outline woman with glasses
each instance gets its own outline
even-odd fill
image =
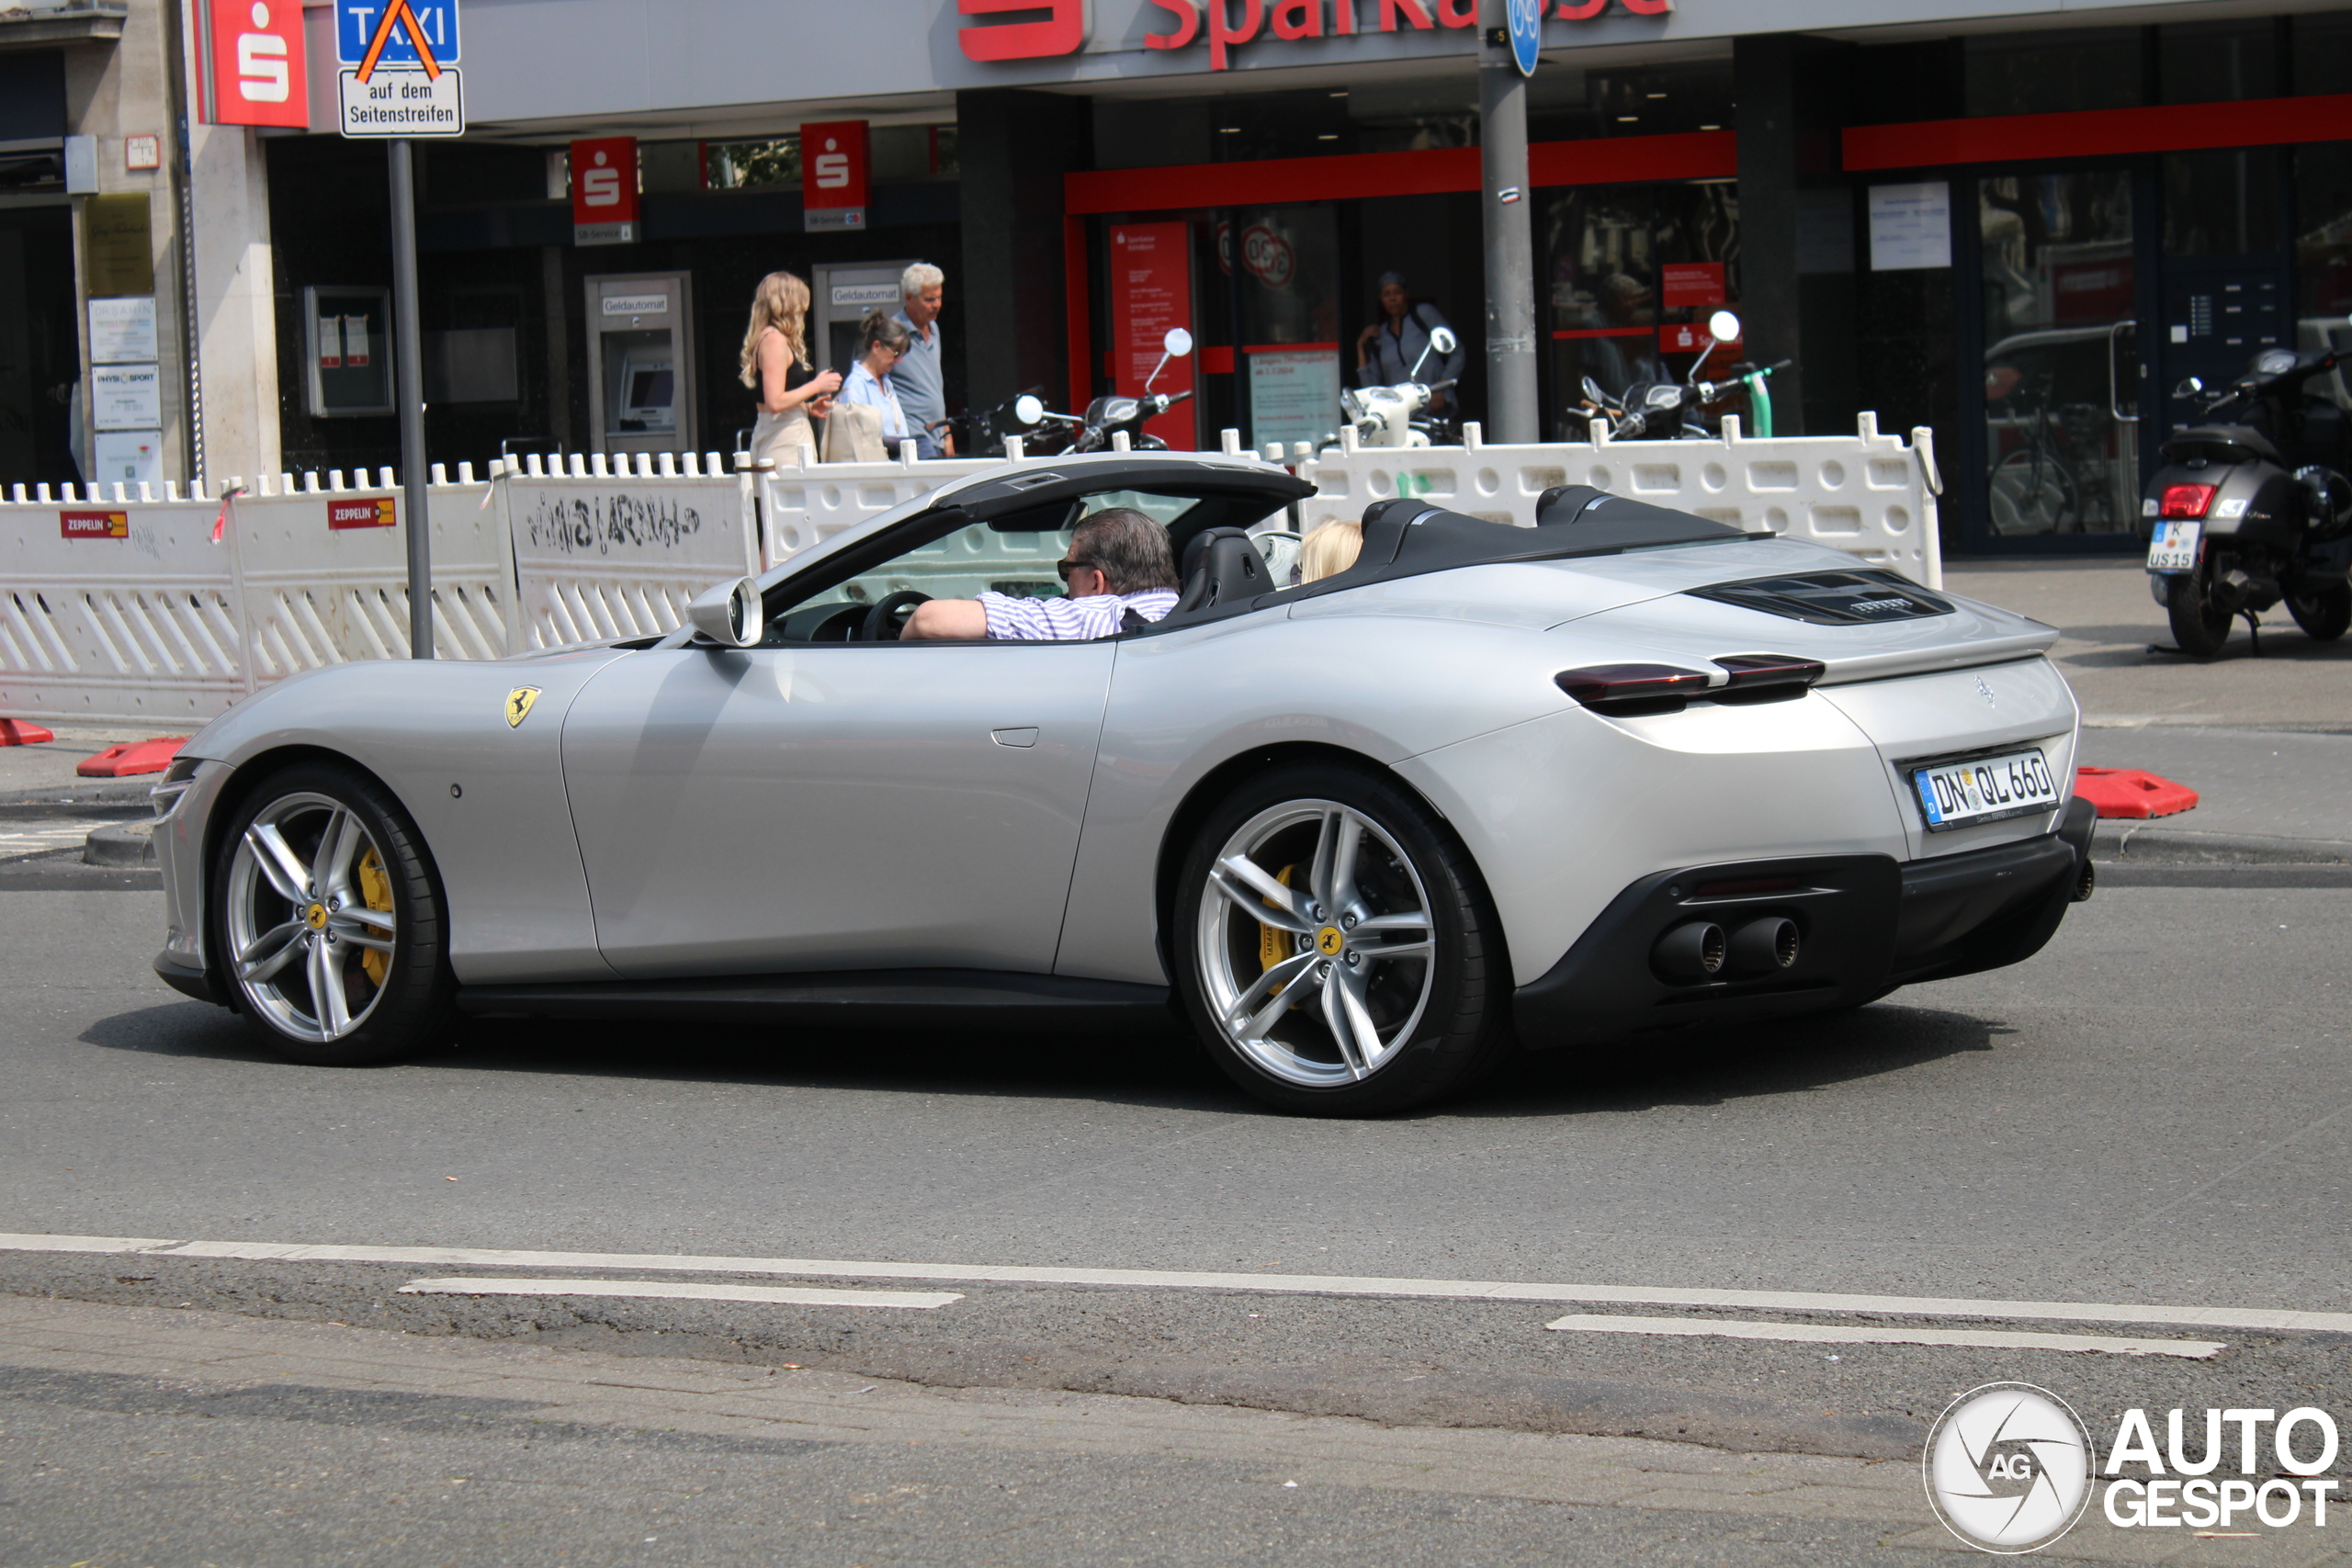
[[[907,327],[878,309],[862,321],[860,358],[841,388],[826,448],[828,461],[887,461],[914,433],[901,408],[890,373],[911,344]],[[873,410],[873,414],[853,413],[847,421],[839,417],[842,404],[859,411]]]

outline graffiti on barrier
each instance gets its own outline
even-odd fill
[[[697,511],[672,497],[616,492],[592,496],[540,495],[519,520],[518,541],[532,548],[564,557],[600,556],[639,551],[671,552],[702,531],[703,518]]]

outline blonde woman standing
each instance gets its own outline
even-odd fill
[[[782,468],[817,462],[817,445],[809,416],[824,418],[842,379],[834,370],[812,371],[807,344],[806,322],[811,299],[808,283],[786,270],[769,274],[758,284],[741,355],[741,381],[759,393],[751,451],[754,462],[770,461]]]

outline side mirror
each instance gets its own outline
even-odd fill
[[[714,586],[695,598],[687,607],[687,619],[698,633],[718,646],[738,649],[757,645],[763,632],[763,607],[757,581],[750,576]]]
[[[1021,394],[1013,403],[1013,414],[1017,422],[1025,427],[1034,426],[1043,420],[1046,411],[1041,400],[1033,394]]]
[[[1163,339],[1164,351],[1168,356],[1175,358],[1185,357],[1192,353],[1194,345],[1192,334],[1183,327],[1173,327],[1169,330]]]
[[[2199,378],[2192,376],[2184,379],[2174,389],[2172,396],[2177,399],[2185,399],[2195,395],[2204,390],[2204,385]]]
[[[1458,337],[1449,327],[1440,326],[1430,333],[1430,345],[1440,355],[1451,355],[1459,344]]]
[[[1742,324],[1736,314],[1727,310],[1716,310],[1709,319],[1708,329],[1711,335],[1719,342],[1734,342],[1741,339]]]

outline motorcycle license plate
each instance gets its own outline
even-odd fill
[[[2185,572],[2195,570],[2201,530],[2200,522],[2160,521],[2154,525],[2146,561],[2146,570]]]
[[[1941,831],[2003,818],[2049,811],[2063,804],[2059,786],[2039,748],[1993,757],[1917,769],[1911,778],[1929,831]]]

